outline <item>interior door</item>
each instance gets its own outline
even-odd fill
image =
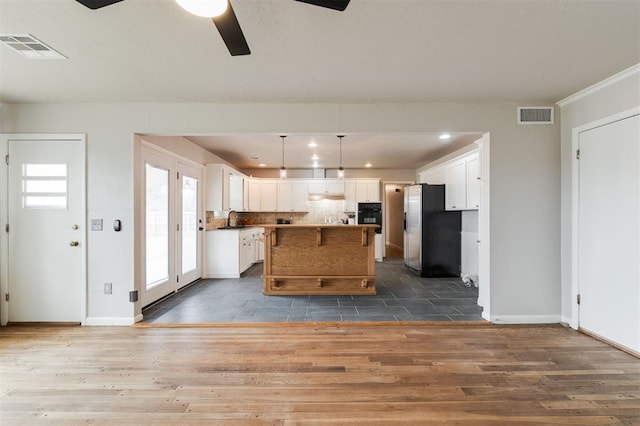
[[[640,176],[640,119],[638,115],[583,132],[579,136],[580,159],[579,164],[579,183],[578,266],[580,299],[579,312],[580,327],[633,350],[640,351]]]
[[[8,311],[8,322],[83,322],[85,317],[86,250],[85,207],[85,139],[67,140],[9,140],[8,144],[9,159],[8,174],[8,290],[9,294]]]
[[[201,254],[203,225],[201,216],[202,196],[201,184],[202,168],[195,167],[180,163],[178,167],[178,204],[179,208],[178,221],[178,242],[177,271],[178,269],[177,290],[201,277]]]

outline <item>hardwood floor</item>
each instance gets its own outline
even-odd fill
[[[317,325],[166,328],[134,327],[7,327],[0,329],[0,421],[2,425],[45,423],[65,425],[80,424],[138,425],[157,424],[292,425],[296,424],[411,425],[569,425],[640,424],[640,360],[571,329],[555,326],[465,326],[445,325],[405,326],[348,324],[337,326]]]

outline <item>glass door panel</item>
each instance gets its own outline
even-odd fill
[[[169,171],[146,164],[146,288],[148,289],[160,284],[169,278]]]
[[[202,226],[199,208],[202,204],[200,200],[200,179],[201,169],[194,168],[183,164],[179,164],[179,174],[180,178],[179,187],[180,207],[180,230],[179,235],[178,254],[180,262],[179,268],[180,274],[177,287],[179,288],[200,278],[201,277],[200,264],[201,228]]]

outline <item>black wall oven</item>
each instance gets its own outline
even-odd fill
[[[380,226],[374,230],[379,234],[382,232],[382,207],[380,202],[369,202],[365,203],[358,203],[357,224],[375,224]]]

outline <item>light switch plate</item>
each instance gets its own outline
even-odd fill
[[[102,231],[103,229],[103,219],[91,219],[91,230],[94,231]]]

